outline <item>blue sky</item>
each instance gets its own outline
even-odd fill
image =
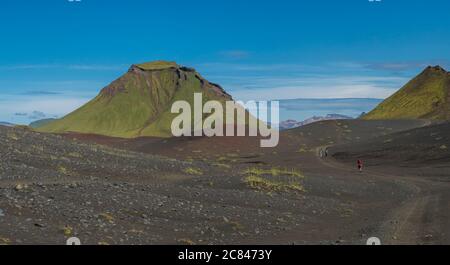
[[[235,98],[243,100],[310,98],[384,98],[392,93],[429,64],[450,67],[450,15],[450,2],[445,0],[383,0],[377,3],[366,0],[267,1],[241,0],[152,1],[148,0],[83,0],[78,3],[61,0],[2,0],[0,6],[0,120],[25,123],[34,117],[32,111],[43,112],[46,117],[61,116],[75,109],[97,94],[100,89],[121,75],[134,63],[163,59],[194,67],[210,81],[223,85]]]

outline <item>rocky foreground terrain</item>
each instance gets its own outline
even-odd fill
[[[67,140],[59,136],[36,133],[21,129],[0,127],[1,158],[0,171],[0,244],[63,244],[68,237],[77,236],[86,244],[134,244],[181,243],[185,244],[202,243],[228,243],[249,240],[248,235],[259,236],[276,234],[285,230],[285,224],[295,226],[297,221],[288,210],[295,205],[296,200],[280,199],[272,201],[271,197],[250,191],[243,185],[234,188],[233,177],[240,179],[237,172],[224,174],[207,163],[183,162],[171,159],[125,151]],[[255,200],[265,206],[260,209],[251,207]],[[273,215],[271,208],[275,208],[279,211],[286,211],[283,215]],[[274,227],[268,227],[265,223],[271,223]]]
[[[427,181],[415,176],[401,176],[402,169],[394,169],[388,174],[368,171],[361,174],[350,165],[342,164],[332,158],[319,158],[316,151],[326,145],[363,139],[376,134],[383,135],[414,125],[408,123],[388,124],[383,127],[379,122],[363,123],[339,121],[313,124],[284,134],[277,149],[263,149],[247,146],[252,141],[223,138],[224,143],[213,139],[171,140],[139,139],[135,141],[119,140],[120,144],[99,145],[91,141],[74,139],[69,135],[63,136],[33,132],[27,129],[0,127],[0,244],[65,244],[66,239],[73,236],[79,237],[83,244],[363,244],[370,236],[378,236],[386,243],[415,244],[431,244],[448,243],[448,199],[448,183]]]

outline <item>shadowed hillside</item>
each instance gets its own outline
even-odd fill
[[[357,144],[348,144],[332,148],[336,158],[352,162],[356,159],[361,158],[374,164],[396,164],[414,166],[412,167],[430,166],[438,164],[444,164],[448,165],[450,161],[450,154],[449,150],[450,146],[450,123],[446,123],[438,124],[399,132],[387,135],[367,139]]]

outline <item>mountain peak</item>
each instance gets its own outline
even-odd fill
[[[188,67],[179,65],[175,62],[170,61],[166,61],[158,60],[160,61],[155,61],[138,64],[133,64],[130,68],[129,72],[140,71],[146,71],[150,72],[153,71],[174,70],[180,70],[186,72],[195,72],[197,71],[193,68]]]
[[[193,103],[195,93],[202,93],[204,101],[214,100],[225,104],[226,101],[232,101],[232,97],[221,87],[205,79],[192,68],[181,66],[174,62],[162,61],[157,61],[132,65],[129,71],[101,90],[98,96],[80,108],[61,119],[57,120],[39,128],[40,131],[61,133],[66,132],[88,133],[119,137],[130,138],[144,136],[171,137],[171,121],[176,115],[171,112],[171,107],[174,102],[181,100]]]
[[[429,66],[423,71],[426,72],[435,72],[444,73],[448,74],[450,72],[447,72],[444,68],[439,65],[435,65],[437,66]]]
[[[146,70],[150,71],[155,70],[161,70],[175,68],[179,68],[179,65],[175,62],[165,61],[159,60],[161,61],[156,61],[143,63],[139,64],[132,65],[132,69],[134,67],[136,67],[142,70]]]
[[[424,71],[409,82],[402,88],[393,95],[384,101],[372,111],[363,117],[363,119],[422,119],[445,120],[450,120],[450,73],[440,66],[429,66]]]

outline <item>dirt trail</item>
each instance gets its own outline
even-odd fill
[[[392,209],[386,209],[389,213],[385,221],[379,225],[379,230],[380,238],[384,244],[450,244],[450,238],[447,231],[450,224],[449,217],[449,187],[448,183],[438,182],[424,178],[409,176],[408,177],[391,174],[387,174],[365,169],[364,173],[360,173],[350,167],[331,158],[320,158],[318,154],[321,149],[327,146],[317,148],[316,157],[321,165],[352,174],[348,177],[367,178],[376,181],[390,181],[396,184],[400,184],[408,188],[411,192],[408,199],[404,201],[399,205],[392,205]]]

